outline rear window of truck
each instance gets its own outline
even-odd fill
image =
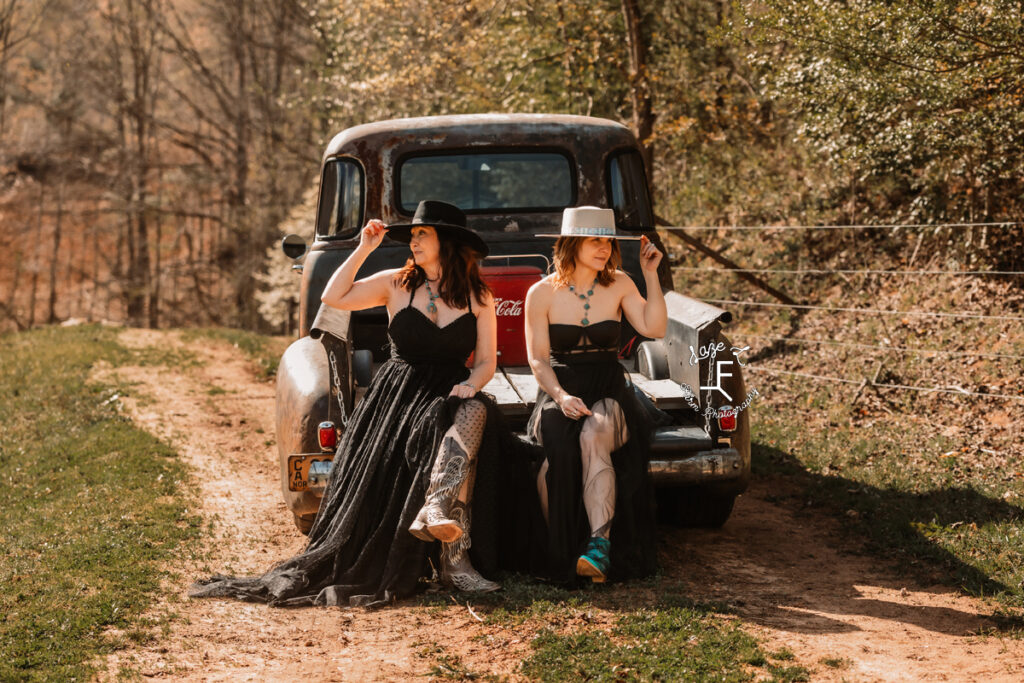
[[[608,160],[607,179],[609,202],[615,213],[617,226],[621,229],[631,231],[654,230],[654,218],[649,196],[643,161],[640,153],[634,150],[629,150],[612,155]]]
[[[562,153],[550,151],[518,152],[471,152],[412,156],[401,161],[398,170],[398,202],[402,213],[413,214],[420,201],[428,199],[445,201],[456,205],[468,213],[497,213],[531,211],[558,211],[575,203],[575,181],[569,157]]]
[[[316,231],[319,236],[351,237],[362,226],[364,193],[364,178],[362,168],[355,160],[347,158],[330,159],[324,166],[321,182]]]

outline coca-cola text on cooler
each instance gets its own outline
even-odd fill
[[[495,298],[495,311],[497,316],[513,317],[522,315],[523,311],[523,306],[524,300]]]

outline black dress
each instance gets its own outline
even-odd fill
[[[616,320],[607,320],[585,326],[549,323],[550,362],[561,387],[571,395],[578,397],[591,409],[600,399],[611,398],[619,403],[628,431],[628,441],[611,455],[615,473],[616,499],[610,535],[610,579],[634,578],[649,575],[656,570],[656,523],[653,504],[653,492],[648,471],[648,438],[650,425],[616,356],[621,324]],[[584,421],[567,418],[549,395],[541,390],[527,429],[530,435],[543,431],[542,448],[547,461],[548,519],[546,535],[546,574],[556,581],[575,582],[576,560],[585,549],[590,533],[589,521],[584,507],[580,437]]]
[[[461,400],[447,396],[454,385],[470,376],[465,363],[476,344],[476,317],[469,311],[441,328],[412,305],[412,295],[408,306],[395,314],[388,328],[392,351],[352,413],[336,453],[332,472],[305,550],[259,577],[213,577],[192,586],[191,597],[230,597],[282,606],[313,605],[382,605],[415,592],[420,578],[430,574],[428,554],[439,545],[420,542],[407,530],[423,503],[435,454]],[[519,493],[531,487],[528,460],[530,453],[504,424],[501,415],[489,397],[479,392],[475,397],[487,406],[487,425],[478,455],[474,490],[470,556],[475,567],[486,576],[500,567],[515,568],[522,548],[504,541],[508,537],[522,537],[515,532]]]

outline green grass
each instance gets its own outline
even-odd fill
[[[850,659],[837,657],[826,657],[820,659],[819,662],[826,667],[837,669],[842,669],[849,668],[852,663]]]
[[[161,362],[159,354],[129,351],[117,345],[114,330],[93,326],[50,328],[0,337],[0,557],[0,680],[82,680],[93,674],[95,658],[120,645],[104,631],[111,628],[123,630],[132,641],[146,636],[140,614],[151,602],[165,573],[161,568],[198,534],[199,519],[187,511],[187,471],[167,445],[135,427],[119,412],[118,398],[131,388],[99,385],[88,381],[89,369],[102,361],[112,364]]]
[[[226,342],[241,350],[258,368],[258,375],[264,379],[270,380],[275,377],[281,357],[290,340],[277,337],[271,337],[248,331],[229,328],[195,328],[182,331],[182,338],[186,341],[194,341],[208,339]]]
[[[899,431],[887,420],[864,426],[834,414],[828,429],[811,429],[799,414],[759,410],[754,421],[753,465],[755,476],[780,476],[796,484],[795,505],[820,509],[842,520],[848,531],[865,542],[866,549],[892,561],[900,570],[921,581],[951,584],[972,595],[994,597],[1005,607],[1024,607],[1024,512],[1019,503],[1020,482],[1001,469],[973,468],[964,473],[954,443],[924,425],[902,423]]]
[[[696,602],[687,596],[680,585],[670,585],[658,577],[626,584],[568,590],[518,577],[504,577],[502,592],[480,596],[455,595],[460,604],[469,600],[488,626],[508,633],[510,637],[532,637],[530,653],[520,665],[520,672],[530,678],[544,681],[699,680],[733,681],[760,680],[791,681],[806,680],[807,671],[799,666],[781,666],[771,660],[782,660],[784,655],[768,653],[728,615],[725,605]],[[435,661],[432,675],[446,677],[480,677],[440,651],[424,653]],[[448,596],[427,596],[420,601],[431,610],[452,603]]]
[[[533,653],[522,663],[522,671],[528,676],[547,681],[689,680],[744,681],[753,679],[752,668],[765,667],[767,659],[754,638],[740,629],[738,624],[697,608],[667,607],[638,610],[618,616],[612,628],[573,628],[563,632],[548,628],[542,629],[532,642]],[[768,673],[778,680],[801,680],[792,676],[807,673],[797,666],[783,675],[769,667]]]

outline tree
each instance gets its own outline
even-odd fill
[[[314,115],[306,108],[288,108],[296,102],[308,56],[304,51],[310,37],[300,2],[250,2],[246,0],[217,0],[198,4],[194,8],[171,7],[164,14],[162,30],[168,41],[167,52],[181,78],[172,85],[175,105],[157,123],[169,136],[170,142],[194,158],[187,172],[192,181],[209,182],[211,220],[225,229],[223,247],[210,256],[231,280],[237,322],[251,328],[258,323],[253,274],[261,269],[264,250],[276,234],[276,226],[299,199],[314,172],[308,160],[317,156],[311,137]]]
[[[1024,143],[1024,7],[1016,0],[986,0],[970,3],[953,0],[844,2],[837,0],[808,3],[791,0],[770,0],[746,5],[742,27],[763,49],[762,61],[775,94],[787,101],[800,119],[799,138],[823,154],[841,181],[834,189],[837,202],[854,195],[855,203],[847,208],[846,217],[853,222],[867,216],[913,221],[1020,219],[1024,211],[1024,160],[1019,153]]]
[[[102,13],[107,35],[105,82],[112,96],[112,116],[115,122],[123,172],[119,183],[124,215],[127,252],[127,315],[132,324],[157,327],[159,318],[159,293],[151,266],[152,191],[153,151],[156,144],[154,119],[161,88],[161,50],[158,18],[164,8],[159,0],[120,0],[108,4]]]

